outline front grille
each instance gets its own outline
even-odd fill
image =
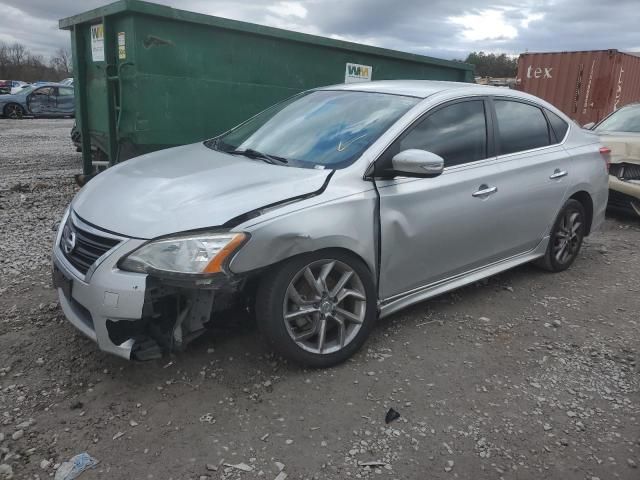
[[[86,274],[95,261],[118,244],[120,240],[115,239],[102,236],[87,231],[74,224],[69,217],[64,227],[60,242],[60,248],[65,258],[82,274]]]

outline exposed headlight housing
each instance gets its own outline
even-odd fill
[[[179,275],[177,276],[187,275],[208,276],[225,271],[226,266],[232,255],[248,240],[248,234],[226,232],[228,233],[195,233],[188,235],[163,238],[152,241],[140,247],[125,257],[119,262],[118,267],[123,270],[141,273]]]

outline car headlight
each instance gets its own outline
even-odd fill
[[[224,271],[227,261],[244,243],[249,235],[242,233],[204,233],[187,236],[180,236],[164,238],[152,241],[142,246],[125,257],[118,264],[120,269],[133,272],[187,275],[210,275]]]

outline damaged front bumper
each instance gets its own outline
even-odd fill
[[[123,271],[116,266],[120,259],[142,245],[145,240],[120,237],[97,229],[87,224],[71,213],[73,225],[79,238],[95,239],[99,235],[107,235],[118,243],[94,261],[86,272],[64,252],[63,228],[59,229],[53,252],[53,282],[58,294],[60,304],[66,317],[78,330],[97,343],[100,349],[127,359],[146,360],[159,357],[165,352],[181,349],[204,331],[205,324],[210,321],[213,309],[214,297],[221,296],[227,301],[231,293],[237,290],[241,280],[233,280],[223,275],[203,282],[162,279],[145,274]],[[62,221],[63,226],[67,220],[67,214]]]

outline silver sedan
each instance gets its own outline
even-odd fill
[[[155,152],[124,162],[94,177],[76,196],[65,214],[54,244],[54,278],[63,310],[70,321],[106,351],[126,358],[149,359],[183,347],[224,310],[238,304],[254,312],[261,331],[279,353],[296,362],[322,368],[344,361],[361,347],[378,319],[413,304],[529,261],[555,273],[566,269],[576,260],[584,237],[602,224],[608,198],[608,153],[595,134],[578,128],[555,107],[530,95],[492,87],[434,81],[384,81],[328,87],[305,92],[272,107],[222,135],[200,143]]]

